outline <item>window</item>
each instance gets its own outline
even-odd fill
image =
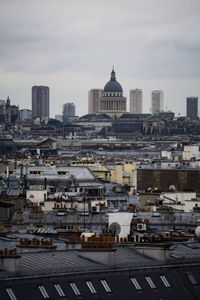
[[[189,272],[188,271],[187,276],[190,281],[192,285],[197,285],[198,283],[194,277],[192,273]]]
[[[38,287],[44,299],[49,299],[49,296],[44,286],[42,285],[38,286]]]
[[[41,175],[43,173],[40,171],[30,171],[30,175]]]
[[[58,171],[58,175],[62,175],[60,176],[65,175],[68,173],[65,171]]]
[[[74,282],[72,282],[71,281],[70,286],[72,289],[75,295],[77,296],[81,295],[81,294],[78,288]]]
[[[133,277],[132,279],[131,277],[131,280],[133,284],[137,291],[138,290],[142,290],[142,289],[137,280],[137,279]]]
[[[106,291],[106,292],[110,293],[108,292],[111,292],[111,290],[107,282],[105,281],[107,280],[101,280],[101,283],[104,288]]]
[[[54,286],[56,290],[60,297],[65,297],[65,294],[62,289],[60,285],[61,284],[54,284]]]
[[[155,289],[156,287],[154,283],[150,277],[148,276],[145,277],[149,285],[152,289]]]
[[[11,300],[17,300],[16,296],[14,294],[12,289],[10,288],[6,288],[6,291],[9,296]]]
[[[166,287],[168,288],[171,287],[171,286],[167,279],[164,275],[161,275],[160,278],[165,286]]]
[[[97,292],[93,285],[91,281],[86,281],[86,283],[89,289],[92,294],[97,294]]]

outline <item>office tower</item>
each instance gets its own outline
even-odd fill
[[[99,112],[100,108],[100,99],[102,96],[102,94],[103,90],[101,89],[91,89],[88,93],[88,113],[90,114],[94,114]]]
[[[72,120],[75,116],[75,107],[74,103],[67,103],[63,105],[63,123],[66,124],[68,122],[72,121]]]
[[[142,90],[140,89],[131,89],[130,92],[130,113],[136,114],[140,114],[143,113],[143,97]]]
[[[5,123],[5,112],[6,102],[4,100],[0,100],[0,124]]]
[[[159,90],[154,90],[153,92],[152,90],[151,106],[152,114],[158,113],[162,111],[163,109],[164,102],[164,98],[163,91]]]
[[[198,97],[187,97],[187,108],[186,106],[187,113],[187,117],[191,117],[195,118],[198,117]]]
[[[106,84],[104,88],[102,96],[100,99],[100,111],[101,113],[105,113],[109,115],[114,118],[116,118],[126,112],[126,97],[123,97],[123,90],[121,85],[116,79],[114,68],[111,73],[111,75],[110,79]]]
[[[50,118],[49,117],[49,87],[45,86],[33,86],[32,89],[32,118],[39,117],[42,119]]]

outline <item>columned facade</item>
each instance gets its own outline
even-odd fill
[[[117,82],[114,69],[113,69],[111,73],[111,77],[109,82],[106,84],[104,88],[102,97],[100,99],[100,111],[101,113],[105,113],[113,117],[118,117],[122,114],[126,112],[126,97],[123,97],[123,91],[121,85]]]

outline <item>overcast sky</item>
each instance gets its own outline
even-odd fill
[[[133,88],[142,88],[144,97],[144,112],[149,112],[151,91],[155,89],[162,89],[164,93],[164,107],[177,113],[186,114],[186,96],[200,96],[200,0],[60,0],[0,0],[0,99],[6,99],[9,94],[12,104],[19,104],[20,109],[25,108],[31,109],[31,86],[36,85],[48,85],[50,89],[50,110],[51,116],[62,113],[62,105],[67,102],[75,102],[77,115],[83,115],[87,113],[88,105],[88,90],[92,88],[103,88],[110,77],[111,68],[114,64],[117,77],[123,88],[124,94],[129,101],[129,90]]]

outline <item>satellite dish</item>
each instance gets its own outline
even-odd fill
[[[176,191],[176,187],[174,185],[170,185],[169,187],[169,191],[173,192]]]
[[[111,223],[110,228],[111,232],[116,236],[120,234],[121,230],[121,226],[116,222],[112,222],[114,223]]]
[[[199,239],[200,235],[200,226],[199,226],[195,229],[195,233]]]

